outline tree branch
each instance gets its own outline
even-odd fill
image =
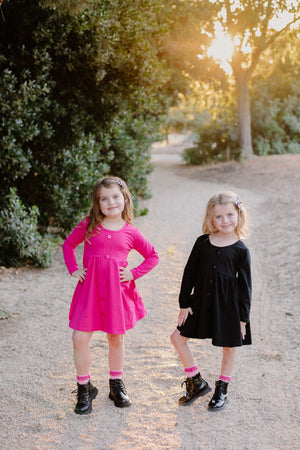
[[[265,40],[264,45],[258,45],[253,52],[252,60],[250,65],[248,69],[250,75],[254,71],[260,56],[262,52],[266,50],[278,37],[282,33],[287,30],[290,26],[300,20],[300,17],[295,14],[294,19],[290,22],[284,27],[280,31],[274,32],[270,38]],[[268,25],[271,17],[272,9],[272,0],[268,0],[267,10],[266,14],[266,18],[263,23],[262,36],[266,36],[267,30]]]
[[[284,27],[280,30],[274,33],[266,42],[265,49],[273,43],[278,37],[281,33],[285,31],[293,24],[300,20],[300,16],[298,16],[295,14],[294,20],[290,22]]]
[[[268,0],[268,2],[266,12],[266,17],[264,21],[263,21],[261,33],[262,33],[262,36],[266,35],[267,29],[269,23],[272,10],[272,0]]]
[[[227,20],[226,20],[228,28],[228,30],[230,30],[232,26],[233,21],[232,19],[232,15],[230,7],[230,2],[229,0],[225,0],[225,7],[227,16]]]

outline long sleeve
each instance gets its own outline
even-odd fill
[[[138,252],[143,256],[144,260],[140,265],[132,269],[131,271],[135,280],[144,275],[154,268],[158,264],[159,260],[158,254],[155,250],[153,245],[148,241],[140,231],[136,227],[135,232],[134,249]]]
[[[190,300],[192,291],[195,286],[195,282],[198,262],[199,260],[199,238],[198,238],[192,250],[184,270],[181,286],[179,297],[179,302],[180,308],[187,308],[191,306]]]
[[[252,286],[251,277],[250,254],[248,249],[246,248],[242,254],[241,259],[239,264],[238,275],[239,297],[239,302],[240,320],[243,322],[249,322],[250,309],[251,303]]]
[[[70,274],[79,269],[76,258],[76,247],[82,242],[83,242],[86,236],[86,227],[87,223],[85,219],[78,224],[72,232],[66,239],[63,245],[63,251],[65,263]]]

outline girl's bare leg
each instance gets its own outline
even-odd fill
[[[223,347],[223,355],[221,367],[221,374],[225,376],[230,377],[232,376],[236,360],[237,347]]]
[[[124,360],[125,356],[124,343],[124,335],[110,334],[107,333],[107,337],[109,348],[109,365],[110,371],[122,372],[123,370]]]
[[[179,398],[179,405],[185,405],[193,401],[200,396],[206,395],[211,389],[208,384],[201,376],[197,366],[195,364],[193,356],[190,348],[188,343],[189,339],[181,335],[178,329],[175,329],[170,338],[172,343],[177,351],[181,361],[185,369],[186,374],[187,378],[185,382],[186,384],[186,394]]]
[[[187,368],[194,367],[195,365],[194,359],[190,348],[188,343],[189,339],[181,335],[178,329],[175,329],[170,338],[173,345],[177,351],[181,361],[184,367]]]
[[[213,411],[219,411],[223,410],[226,406],[228,399],[227,388],[233,372],[235,364],[237,351],[236,347],[223,347],[223,355],[221,367],[221,372],[220,377],[216,384],[215,392],[208,405],[208,410]]]
[[[77,373],[78,376],[83,376],[89,374],[91,363],[91,356],[89,347],[89,343],[93,333],[91,332],[86,332],[74,330],[72,338],[73,342],[73,348],[74,360]]]

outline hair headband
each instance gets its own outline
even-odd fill
[[[125,188],[126,186],[126,184],[123,180],[119,179],[118,179],[117,183],[122,187]]]
[[[242,205],[242,201],[240,199],[238,195],[236,199],[234,202],[234,203],[238,208],[242,213],[244,210]]]

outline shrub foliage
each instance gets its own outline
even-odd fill
[[[158,128],[157,117],[164,112],[166,102],[163,92],[170,78],[170,74],[164,62],[157,57],[156,36],[164,32],[158,20],[159,2],[155,0],[142,1],[126,0],[91,0],[83,3],[87,7],[75,13],[58,9],[49,2],[38,0],[16,0],[2,4],[5,22],[1,24],[0,35],[1,104],[0,183],[1,191],[0,206],[3,211],[1,226],[5,228],[4,216],[24,223],[23,232],[24,248],[28,248],[25,237],[27,231],[31,236],[35,225],[42,236],[50,225],[60,229],[64,233],[70,229],[89,205],[92,186],[97,179],[109,173],[124,177],[135,197],[148,195],[147,176],[151,170],[149,144],[155,139]],[[0,264],[8,265],[17,261],[16,251],[12,251],[11,259],[1,251]],[[20,249],[20,260],[24,260],[24,256]],[[5,232],[13,232],[10,225]],[[39,241],[35,234],[33,240]]]
[[[0,245],[1,263],[5,265],[12,265],[16,266],[29,263],[33,263],[40,267],[49,267],[51,262],[53,243],[45,237],[43,237],[37,232],[38,210],[36,206],[26,209],[20,200],[16,193],[16,189],[11,188],[10,192],[7,199],[7,204],[0,214]]]

